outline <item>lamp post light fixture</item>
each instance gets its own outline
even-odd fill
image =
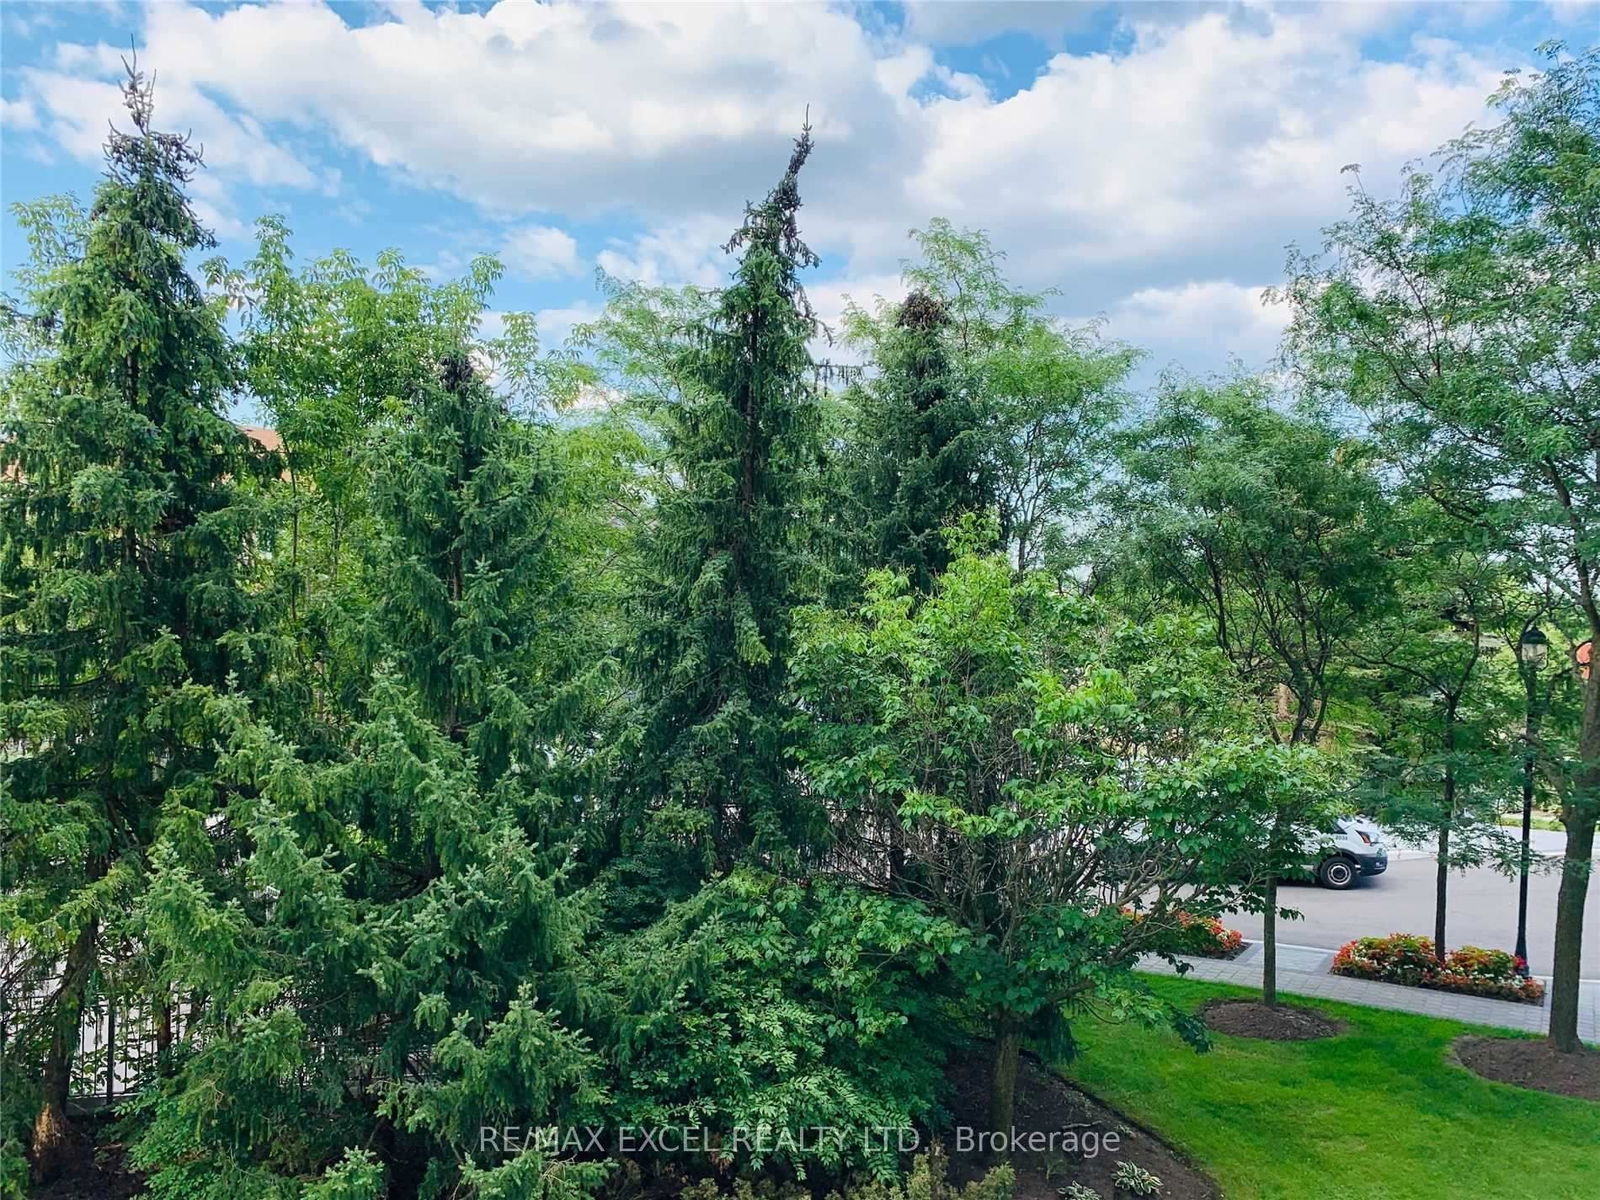
[[[1548,656],[1549,640],[1542,630],[1536,626],[1530,626],[1521,636],[1518,646],[1518,657],[1520,661],[1536,669],[1542,666]]]
[[[1531,829],[1535,784],[1535,748],[1540,714],[1538,710],[1538,675],[1548,655],[1549,639],[1537,626],[1531,625],[1524,630],[1516,648],[1517,661],[1525,692],[1522,811],[1517,928],[1515,951],[1519,972],[1523,978],[1529,977],[1527,938],[1528,888],[1531,859]]]

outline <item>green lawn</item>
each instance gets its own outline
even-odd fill
[[[1217,1035],[1213,1051],[1198,1056],[1171,1034],[1127,1025],[1085,1022],[1077,1029],[1084,1051],[1065,1073],[1187,1152],[1219,1181],[1229,1199],[1342,1200],[1349,1198],[1428,1200],[1460,1196],[1592,1199],[1600,1194],[1600,1108],[1598,1104],[1486,1082],[1444,1061],[1450,1040],[1472,1028],[1458,1023],[1338,1004],[1305,1001],[1349,1023],[1345,1034],[1317,1042],[1277,1043]],[[1162,995],[1190,1009],[1212,996],[1250,994],[1237,989],[1157,976],[1150,983]]]
[[[1560,831],[1565,829],[1565,825],[1556,817],[1535,815],[1530,824],[1531,828],[1550,831]],[[1521,816],[1502,816],[1497,823],[1501,826],[1520,829],[1521,823]]]

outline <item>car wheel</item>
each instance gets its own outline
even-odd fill
[[[1347,890],[1354,886],[1358,873],[1354,864],[1344,857],[1334,857],[1323,861],[1319,866],[1317,872],[1317,880],[1321,886],[1334,890]]]

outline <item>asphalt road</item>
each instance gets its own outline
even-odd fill
[[[1405,932],[1432,936],[1434,917],[1435,863],[1430,857],[1394,860],[1385,874],[1363,879],[1350,891],[1336,892],[1309,884],[1282,887],[1281,904],[1299,911],[1302,919],[1278,922],[1280,942],[1333,949],[1356,937]],[[1447,943],[1451,948],[1466,944],[1510,950],[1515,946],[1518,881],[1487,869],[1474,869],[1450,874]],[[1552,963],[1555,900],[1559,877],[1556,873],[1535,873],[1529,880],[1529,959],[1533,974],[1548,975]],[[1600,980],[1600,877],[1591,880],[1585,916],[1583,978]],[[1260,916],[1241,912],[1226,918],[1228,926],[1239,929],[1248,940],[1261,937]]]

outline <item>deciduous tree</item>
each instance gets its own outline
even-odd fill
[[[1420,491],[1483,533],[1523,569],[1561,597],[1590,640],[1600,637],[1600,387],[1600,190],[1593,165],[1600,156],[1600,50],[1574,55],[1554,43],[1543,72],[1509,77],[1493,100],[1504,119],[1448,145],[1437,172],[1411,171],[1399,199],[1385,200],[1355,186],[1350,218],[1330,229],[1327,257],[1292,260],[1293,350],[1310,380],[1363,406]],[[1561,1050],[1576,1051],[1582,932],[1600,798],[1600,673],[1590,672],[1564,812],[1568,840],[1557,904],[1549,1037]]]
[[[1385,575],[1381,552],[1386,508],[1365,449],[1315,413],[1278,411],[1260,381],[1242,378],[1217,386],[1169,381],[1151,418],[1128,434],[1122,457],[1125,476],[1110,493],[1113,556],[1123,562],[1130,592],[1164,596],[1206,614],[1217,645],[1271,716],[1265,722],[1274,739],[1292,745],[1315,745],[1326,731],[1330,709],[1351,666],[1350,647],[1384,597]],[[1300,831],[1320,825],[1311,812],[1284,810],[1272,820],[1272,857],[1286,866],[1308,853]],[[1263,887],[1263,988],[1266,1004],[1276,1002],[1276,877]]]
[[[795,666],[800,693],[818,729],[802,755],[810,784],[830,807],[839,843],[828,865],[860,886],[916,901],[962,931],[941,953],[958,994],[994,1042],[991,1125],[1011,1129],[1019,1048],[1026,1037],[1061,1048],[1070,1046],[1070,1018],[1098,1005],[1155,1018],[1160,1013],[1131,974],[1135,961],[1175,927],[1180,906],[1215,914],[1247,887],[1270,816],[1318,794],[1316,753],[1305,746],[1274,745],[1252,732],[1226,665],[1194,625],[1167,618],[1146,626],[1117,624],[1093,602],[1063,593],[1040,571],[1017,579],[1004,556],[967,554],[956,559],[925,598],[913,597],[903,576],[877,572],[858,612],[813,611],[806,624]]]

